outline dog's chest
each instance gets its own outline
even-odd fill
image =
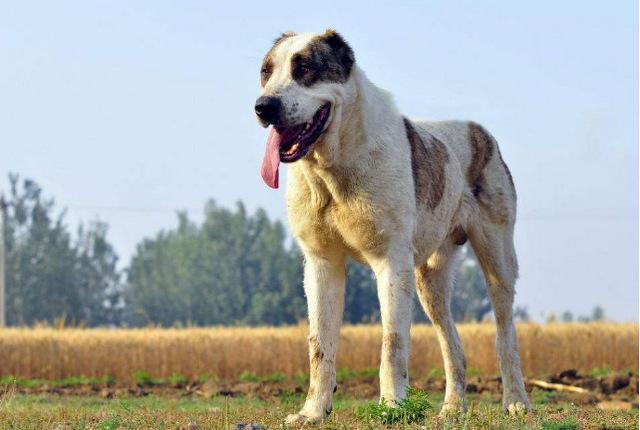
[[[353,257],[360,260],[364,259],[363,255],[380,255],[385,252],[388,240],[384,225],[384,219],[375,216],[379,212],[374,209],[373,202],[362,199],[357,199],[347,202],[334,202],[328,206],[323,221],[334,230],[340,237],[343,243]]]
[[[341,247],[354,258],[363,261],[366,254],[377,255],[384,253],[388,237],[385,225],[384,212],[377,210],[374,199],[355,185],[348,182],[349,178],[342,178],[342,183],[334,187],[332,183],[300,177],[289,191],[287,197],[288,201],[289,219],[294,235],[300,239],[304,246],[319,250]]]

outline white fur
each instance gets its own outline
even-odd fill
[[[356,64],[346,83],[320,83],[308,88],[299,85],[291,78],[289,63],[292,55],[305,47],[315,35],[305,34],[288,38],[277,45],[272,55],[275,67],[273,74],[263,89],[262,95],[280,95],[291,125],[308,121],[320,106],[331,101],[332,109],[326,131],[305,157],[290,166],[286,197],[291,228],[305,255],[305,290],[309,306],[311,372],[310,391],[302,411],[287,418],[288,423],[321,422],[331,410],[332,395],[336,382],[335,363],[343,312],[345,263],[350,256],[370,266],[376,275],[383,331],[380,379],[381,398],[392,404],[404,398],[407,385],[413,296],[416,291],[437,332],[444,359],[447,382],[443,412],[465,409],[465,358],[449,307],[456,250],[450,239],[451,229],[460,225],[467,233],[486,275],[498,327],[498,351],[504,386],[503,406],[513,412],[529,407],[522,379],[511,310],[517,265],[513,244],[513,223],[515,219],[515,199],[496,149],[486,168],[487,190],[499,194],[510,218],[506,223],[496,224],[479,204],[465,180],[465,172],[471,162],[469,122],[413,122],[416,131],[426,139],[434,137],[444,143],[448,156],[443,197],[432,211],[417,205],[411,163],[411,150],[404,123],[389,94],[373,85]]]

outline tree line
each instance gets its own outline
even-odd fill
[[[294,324],[306,318],[306,304],[302,284],[303,257],[279,220],[271,220],[262,208],[250,215],[241,202],[233,209],[220,207],[212,200],[205,204],[203,223],[196,223],[184,213],[177,213],[177,227],[162,231],[138,244],[130,262],[122,270],[118,266],[118,257],[109,239],[106,223],[94,222],[81,226],[72,234],[63,211],[56,210],[54,200],[46,195],[36,182],[11,174],[9,178],[9,192],[6,198],[5,240],[7,324],[19,326],[53,322],[62,319],[68,324],[94,326],[134,326],[157,325],[165,326],[204,325],[277,325]],[[482,274],[470,253],[465,252],[459,267],[452,307],[455,319],[459,321],[482,321],[491,311]],[[379,322],[379,309],[374,277],[371,270],[354,262],[348,262],[344,319],[350,323]],[[415,320],[426,321],[420,306],[416,303]],[[516,310],[521,319],[529,319],[525,308]]]

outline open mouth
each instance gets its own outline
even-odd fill
[[[276,126],[272,128],[267,142],[266,149],[261,168],[261,175],[266,184],[270,187],[274,189],[279,187],[279,163],[282,162],[290,163],[298,160],[305,156],[314,143],[318,140],[325,130],[326,125],[330,115],[331,107],[331,103],[327,103],[319,108],[310,120],[304,123],[288,127]]]
[[[330,115],[331,104],[327,103],[318,109],[312,118],[307,122],[289,127],[274,126],[274,131],[280,136],[279,149],[280,162],[293,162],[298,160],[306,155],[313,144],[323,133],[328,119]]]

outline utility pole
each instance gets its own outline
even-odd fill
[[[6,318],[5,295],[5,240],[4,236],[5,226],[6,204],[4,198],[4,196],[0,195],[0,328],[6,327]]]

